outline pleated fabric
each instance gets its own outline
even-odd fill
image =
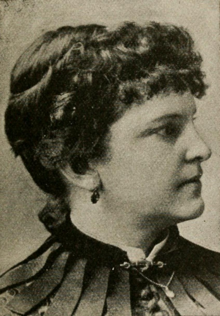
[[[111,295],[108,296],[107,301],[107,306],[108,316],[114,316],[118,315],[123,316],[132,316],[131,310],[130,295],[130,291],[129,272],[126,270],[121,270],[123,269],[116,271],[117,275],[117,279],[115,281],[114,287],[112,291]]]
[[[220,299],[220,276],[216,275],[209,271],[206,267],[203,267],[199,269],[198,270],[196,273],[197,278],[199,279],[201,283],[205,285],[218,299],[219,301]]]
[[[205,315],[214,315],[218,312],[219,315],[220,311],[220,301],[204,286],[202,282],[198,280],[195,276],[186,272],[185,274],[181,273],[179,276],[180,281],[182,284],[187,294],[190,295],[193,300],[201,309]]]
[[[37,306],[59,285],[62,279],[66,262],[69,256],[69,252],[63,252],[56,259],[54,263],[51,268],[45,270],[45,272],[36,279],[29,285],[27,286],[16,296],[6,305],[10,310],[22,315],[27,313]]]
[[[170,301],[175,309],[180,315],[193,316],[216,316],[220,315],[220,277],[214,274],[201,264],[201,260],[198,261],[199,257],[194,257],[193,263],[190,267],[188,260],[180,262],[176,270],[175,276],[169,285],[169,290],[173,291],[175,295]],[[169,281],[169,274],[160,273],[158,278],[158,282],[166,285]],[[192,258],[193,257],[189,256],[191,262]]]
[[[110,270],[110,268],[105,266],[100,266],[102,267],[97,266],[90,281],[85,290],[82,296],[77,309],[74,313],[74,316],[88,316],[93,315],[102,316],[104,308],[105,302],[108,286]]]
[[[171,251],[161,254],[157,257],[165,263],[164,268],[154,268],[146,274],[154,283],[142,280],[138,288],[131,290],[131,285],[139,282],[131,282],[135,274],[130,270],[123,269],[118,262],[108,262],[108,258],[117,258],[113,254],[109,254],[109,248],[105,248],[104,252],[100,251],[99,243],[93,243],[89,248],[92,254],[87,255],[87,250],[85,251],[78,246],[74,248],[67,247],[52,236],[35,252],[25,260],[6,272],[0,279],[0,287],[3,294],[0,298],[0,303],[6,301],[5,305],[0,307],[0,315],[39,315],[37,311],[41,310],[43,316],[140,316],[147,315],[156,316],[160,315],[171,316],[220,316],[220,272],[218,275],[218,258],[220,258],[217,254],[180,239],[179,246]],[[143,299],[143,303],[137,309],[131,295],[136,291],[139,302]],[[173,298],[168,297],[164,289],[166,285],[176,294]],[[144,289],[149,289],[149,299],[140,295]],[[214,265],[209,269],[207,264],[209,256]],[[101,258],[102,254],[107,257]],[[170,276],[175,272],[173,278]]]
[[[20,284],[30,279],[39,272],[43,268],[50,257],[50,254],[54,253],[54,251],[62,245],[59,243],[55,242],[55,236],[50,236],[41,247],[30,256],[10,269],[0,276],[0,293],[5,290],[5,289],[14,285]]]
[[[182,284],[178,278],[178,276],[174,277],[169,289],[173,291],[175,294],[174,298],[171,298],[171,301],[175,308],[178,312],[181,315],[204,316],[204,314],[200,308],[197,304],[195,304],[191,298],[185,290]]]
[[[71,316],[76,307],[81,295],[82,291],[85,268],[88,259],[83,258],[79,258],[70,270],[66,275],[60,288],[53,299],[53,305],[52,303],[46,312],[44,316],[58,316],[60,315]]]

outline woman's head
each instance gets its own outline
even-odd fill
[[[210,157],[211,152],[198,133],[194,122],[196,110],[194,98],[190,92],[182,94],[171,93],[167,95],[160,95],[131,108],[116,122],[111,126],[110,131],[111,138],[109,142],[110,160],[106,163],[92,164],[101,177],[105,191],[105,200],[113,209],[126,209],[130,219],[139,218],[140,222],[145,223],[151,221],[158,225],[158,221],[162,226],[172,224],[197,217],[201,214],[204,208],[204,204],[201,194],[201,184],[200,179],[202,175],[201,163]]]
[[[108,143],[106,139],[112,124],[121,118],[128,109],[141,105],[154,97],[173,93],[181,95],[187,92],[198,98],[204,94],[206,86],[203,81],[204,76],[201,70],[201,56],[194,51],[193,41],[187,31],[179,27],[151,22],[143,26],[132,23],[125,23],[113,30],[99,25],[90,25],[74,27],[65,27],[46,33],[35,41],[23,54],[17,62],[12,72],[11,81],[11,93],[6,114],[6,133],[16,155],[20,155],[36,183],[45,191],[60,196],[65,190],[65,186],[58,170],[68,163],[76,173],[83,174],[87,170],[89,161],[103,159],[108,155]]]

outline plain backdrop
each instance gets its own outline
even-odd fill
[[[38,36],[44,32],[65,25],[73,25],[89,23],[97,23],[111,25],[123,21],[135,21],[140,23],[150,20],[172,23],[185,26],[195,39],[196,45],[204,57],[204,69],[207,74],[207,80],[210,86],[206,97],[197,102],[198,107],[197,124],[202,135],[213,151],[212,158],[204,164],[203,189],[203,194],[206,204],[206,210],[201,218],[179,225],[182,235],[199,244],[214,250],[220,251],[220,142],[220,118],[219,95],[220,86],[219,35],[219,0],[113,0],[109,1],[103,0],[11,0],[4,1],[0,0],[1,16],[0,45],[0,111],[1,119],[0,142],[1,198],[0,221],[0,267],[1,271],[33,252],[35,248],[41,244],[48,234],[37,218],[37,214],[45,202],[45,196],[35,185],[23,166],[19,158],[15,159],[6,140],[4,133],[4,112],[7,105],[7,100],[9,92],[9,84],[10,72],[16,60],[25,48]]]

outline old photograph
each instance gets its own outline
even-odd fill
[[[102,0],[0,0],[0,111],[1,115],[0,150],[1,167],[0,252],[0,316],[19,315],[38,316],[220,316],[220,111],[219,0],[115,0],[111,2]]]

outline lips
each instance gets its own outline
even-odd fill
[[[181,187],[188,184],[192,183],[196,184],[200,184],[201,186],[201,182],[200,180],[202,176],[202,172],[198,173],[200,174],[197,174],[194,176],[182,181],[179,186],[180,187]]]
[[[183,182],[182,184],[194,183],[195,182],[200,182],[201,175],[197,175]]]

